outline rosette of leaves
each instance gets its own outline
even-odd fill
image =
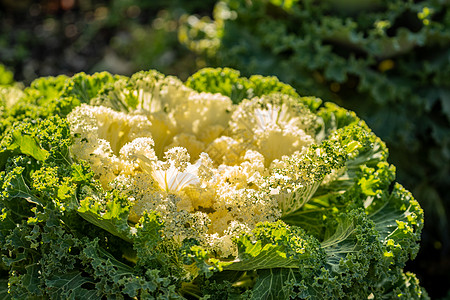
[[[40,78],[2,105],[0,140],[0,294],[4,299],[45,298],[143,298],[195,299],[200,298],[285,299],[289,298],[370,299],[386,298],[428,299],[414,274],[402,271],[406,262],[417,255],[423,222],[423,211],[411,194],[395,181],[395,168],[387,162],[387,147],[354,113],[316,98],[299,96],[293,88],[272,77],[253,76],[247,79],[232,69],[204,69],[193,75],[184,83],[176,78],[153,71],[135,73],[131,78],[102,73]]]

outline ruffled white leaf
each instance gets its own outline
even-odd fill
[[[289,123],[292,119],[288,111],[288,107],[284,104],[280,107],[271,105],[272,104],[267,104],[267,109],[260,109],[258,108],[254,110],[254,114],[257,126],[259,130],[263,131],[267,129],[271,125],[281,125],[281,124],[285,125]]]
[[[187,167],[185,172],[179,172],[179,170],[173,166],[166,170],[152,170],[152,176],[162,189],[167,192],[176,192],[180,191],[188,185],[193,185],[201,183],[196,173],[198,169],[195,165],[191,165]]]

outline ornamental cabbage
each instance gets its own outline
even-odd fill
[[[417,255],[424,214],[418,203],[395,179],[395,168],[387,162],[388,152],[384,144],[354,113],[316,98],[299,96],[294,89],[272,77],[240,77],[238,72],[230,69],[203,69],[184,82],[154,71],[139,72],[129,78],[102,73],[42,78],[8,99],[2,110],[0,154],[1,264],[0,294],[7,298],[19,299],[25,297],[76,298],[85,297],[96,298],[253,299],[355,299],[428,298],[414,274],[402,271],[406,261]]]

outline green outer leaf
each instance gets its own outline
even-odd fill
[[[321,100],[314,97],[300,97],[295,90],[291,86],[281,82],[275,77],[254,75],[249,78],[241,77],[239,71],[228,68],[204,68],[188,78],[185,85],[199,92],[219,93],[229,97],[234,103],[238,103],[245,99],[250,99],[254,97],[259,97],[273,93],[279,93],[292,96],[307,105],[313,112],[321,105]]]
[[[80,206],[78,209],[78,213],[86,220],[95,225],[128,242],[132,242],[129,231],[130,229],[127,223],[128,207],[123,208],[120,204],[113,200],[108,202],[106,212],[101,211],[103,210],[99,203],[93,202],[91,198],[87,198],[80,201]]]
[[[234,241],[238,247],[238,256],[236,260],[222,262],[224,270],[233,270],[244,271],[261,269],[282,268],[305,268],[311,264],[311,260],[320,259],[322,254],[318,241],[300,228],[290,226],[281,221],[274,222],[266,222],[258,224],[251,234],[243,234]]]
[[[248,241],[248,245],[246,245],[246,255],[252,256],[252,258],[247,257],[242,260],[237,260],[229,263],[231,264],[223,268],[226,270],[231,270],[240,271],[260,269],[283,268],[299,268],[299,262],[297,258],[290,258],[286,256],[285,249],[283,246],[270,244],[262,245],[261,241],[258,241],[254,244]]]
[[[273,269],[266,269],[258,271],[258,278],[253,288],[252,299],[257,300],[261,299],[268,300],[289,299],[291,295],[290,291],[286,289],[286,283],[291,282],[297,282],[296,272],[295,269],[289,269],[275,268]]]
[[[29,265],[25,267],[26,271],[22,279],[24,285],[30,294],[35,295],[41,296],[43,292],[41,289],[40,274],[39,275],[40,267],[35,263]]]
[[[390,195],[384,195],[384,203],[368,216],[375,224],[375,228],[379,234],[379,238],[386,246],[386,253],[387,257],[392,257],[396,262],[402,266],[409,258],[413,259],[417,254],[419,247],[418,243],[423,227],[423,211],[418,203],[408,191],[403,188],[400,184],[396,183]]]
[[[98,246],[97,242],[93,242],[87,246],[84,250],[84,254],[88,257],[94,260],[99,259],[103,261],[107,261],[113,265],[115,270],[115,275],[117,279],[123,276],[132,276],[134,272],[133,268],[116,259],[114,256],[105,249]],[[100,261],[96,262],[97,263],[101,263]]]
[[[82,285],[86,283],[93,283],[89,278],[83,277],[79,271],[74,271],[74,272],[59,274],[54,274],[54,276],[46,280],[47,286],[54,289],[51,293],[52,293],[53,297],[57,296],[61,296],[71,291],[78,294],[80,289],[82,289]],[[89,291],[94,293],[94,295],[91,295],[91,297],[95,295],[95,291]],[[91,298],[86,298],[89,299]]]
[[[374,293],[374,299],[416,299],[421,300],[430,299],[426,291],[419,285],[419,281],[413,273],[407,272],[405,273],[400,270],[399,269],[397,279],[394,281],[384,279],[381,283],[381,293]]]
[[[39,205],[44,207],[44,203],[39,198],[34,195],[26,183],[23,177],[23,173],[24,167],[16,167],[5,175],[7,178],[4,182],[8,182],[8,186],[4,187],[7,194],[8,198],[12,199],[17,198],[22,198],[31,203]]]
[[[333,271],[339,272],[340,265],[339,264],[341,260],[346,258],[347,255],[359,251],[358,247],[360,247],[356,238],[355,239],[356,231],[356,226],[352,220],[348,218],[342,217],[337,226],[335,233],[320,244],[324,248],[327,255],[327,262],[331,267]]]
[[[230,97],[233,103],[238,103],[243,99],[248,97],[247,92],[248,81],[240,77],[239,71],[233,69],[223,68],[205,68],[193,74],[187,79],[185,85],[199,92],[219,93],[226,96]]]
[[[25,135],[18,131],[14,131],[12,134],[14,139],[14,143],[9,146],[9,150],[14,150],[17,146],[21,152],[21,153],[32,156],[34,158],[39,161],[45,160],[49,155],[48,151],[41,148],[35,138],[28,135]]]
[[[63,97],[68,97],[72,96],[77,98],[84,103],[88,103],[101,92],[106,85],[112,83],[119,78],[118,76],[114,76],[107,72],[101,72],[90,75],[83,73],[79,73],[74,75],[68,82],[64,88],[61,95]]]

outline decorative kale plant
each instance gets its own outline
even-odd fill
[[[412,195],[395,181],[395,167],[387,163],[388,152],[384,144],[354,113],[314,97],[300,97],[294,89],[272,77],[253,76],[247,79],[230,69],[203,69],[185,81],[153,71],[135,73],[131,78],[102,73],[40,78],[23,90],[9,82],[1,86],[0,161],[0,225],[1,265],[0,294],[2,298],[103,299],[180,299],[184,298],[221,299],[229,298],[274,299],[359,299],[428,298],[414,274],[403,272],[404,263],[417,255],[424,213]]]

